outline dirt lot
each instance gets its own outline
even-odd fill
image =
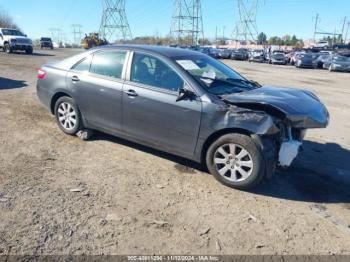
[[[42,51],[32,56],[19,54],[7,55],[0,52],[0,254],[208,254],[350,254],[350,121],[350,74],[334,73],[318,70],[299,70],[291,67],[228,61],[229,65],[250,78],[265,84],[298,87],[314,91],[326,104],[332,116],[331,124],[327,130],[314,130],[309,132],[303,153],[288,171],[282,171],[253,192],[242,192],[223,187],[194,163],[141,146],[102,134],[97,134],[89,143],[64,135],[57,127],[53,117],[39,104],[35,93],[36,70],[41,64],[71,55],[75,50]]]

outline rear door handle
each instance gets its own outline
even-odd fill
[[[138,96],[138,95],[135,90],[126,90],[128,91],[124,91],[124,93],[131,97],[134,97]]]
[[[73,82],[77,82],[81,80],[76,76],[72,76],[72,80]]]

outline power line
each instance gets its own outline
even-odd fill
[[[106,39],[110,42],[114,42],[116,40],[123,40],[132,39],[132,35],[129,24],[127,18],[125,8],[125,0],[102,0],[103,9],[102,22],[101,20],[100,33],[101,37]]]
[[[204,41],[203,21],[202,17],[201,0],[174,0],[174,10],[172,18],[171,31],[171,38],[174,43],[179,44],[187,44],[198,45],[200,40]]]

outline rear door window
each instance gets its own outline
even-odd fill
[[[103,76],[115,78],[121,78],[122,76],[122,72],[123,70],[126,57],[126,51],[107,50],[109,51],[101,51],[94,54],[91,65],[90,69],[90,73]]]

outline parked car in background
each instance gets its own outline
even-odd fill
[[[335,55],[328,57],[328,59],[324,61],[323,67],[331,72],[331,71],[335,71],[350,72],[350,58],[345,56]]]
[[[214,48],[210,47],[202,47],[199,51],[204,54],[205,54],[214,58],[218,58],[218,50]]]
[[[8,53],[12,53],[14,51],[24,51],[28,54],[32,54],[33,52],[33,43],[31,39],[26,36],[28,35],[23,34],[23,33],[16,29],[0,28],[0,48],[2,48],[4,52]]]
[[[335,52],[331,51],[327,51],[323,50],[319,52],[321,55],[331,55]]]
[[[311,46],[314,48],[321,49],[326,49],[330,46],[329,45],[328,41],[320,41],[315,44]]]
[[[210,48],[209,51],[208,55],[212,57],[213,58],[218,59],[219,57],[219,53],[218,49],[214,48]]]
[[[316,69],[322,69],[323,67],[324,62],[328,59],[331,55],[327,53],[320,53],[318,57],[318,58],[313,61],[314,67]]]
[[[54,48],[53,43],[51,38],[46,37],[42,37],[40,40],[40,45],[41,49],[46,48],[54,49],[52,48]]]
[[[285,54],[283,53],[276,52],[271,54],[268,60],[269,64],[277,64],[286,65],[287,63],[287,58]]]
[[[233,50],[231,54],[231,59],[236,60],[242,60],[240,61],[248,60],[249,56],[249,53],[247,49],[244,49],[240,48],[242,49]]]
[[[218,58],[223,59],[229,59],[231,57],[232,51],[233,50],[227,49],[218,49]]]
[[[304,52],[297,51],[293,53],[290,59],[290,63],[291,65],[295,65],[297,59],[299,55],[304,54],[306,53]]]
[[[55,117],[59,128],[68,135],[74,135],[87,129],[98,130],[196,161],[205,165],[217,180],[228,186],[241,189],[247,189],[257,185],[265,177],[271,177],[277,164],[288,167],[298,154],[307,128],[323,128],[328,125],[329,117],[327,109],[313,93],[293,88],[262,87],[258,84],[245,78],[219,61],[194,51],[156,46],[145,46],[125,45],[100,47],[88,51],[62,61],[45,65],[38,70],[37,92],[40,100]]]
[[[265,60],[265,54],[263,50],[252,50],[249,54],[249,62],[265,62],[266,58]]]
[[[303,54],[299,54],[296,59],[295,66],[298,68],[314,68],[314,62],[318,57],[319,55],[316,53],[307,53]]]

